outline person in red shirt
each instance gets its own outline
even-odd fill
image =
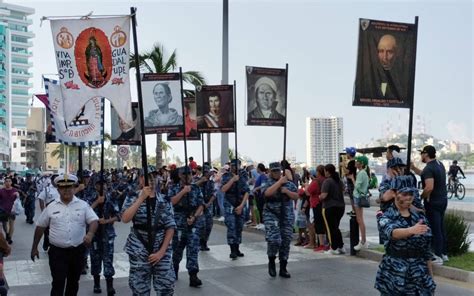
[[[323,251],[329,249],[326,245],[325,229],[324,220],[322,214],[322,204],[319,197],[321,193],[321,188],[324,181],[326,179],[324,173],[324,165],[319,165],[316,170],[311,169],[311,183],[306,185],[306,192],[310,197],[310,207],[313,211],[314,223],[314,230],[317,236],[319,245],[313,250],[318,251]]]
[[[196,162],[194,161],[193,157],[189,157],[189,167],[192,168],[190,169],[194,171],[197,167],[198,166]]]
[[[6,177],[4,183],[4,188],[0,189],[0,209],[3,213],[1,222],[4,230],[7,242],[10,244],[13,242],[11,240],[14,230],[15,214],[11,212],[15,201],[19,196],[19,194],[16,188],[12,187],[12,181],[13,181],[11,177]]]

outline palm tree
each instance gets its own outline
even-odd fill
[[[165,59],[165,51],[163,46],[156,42],[152,49],[152,50],[138,55],[140,70],[146,73],[165,73],[177,71],[177,54],[175,49],[169,57]],[[205,80],[201,73],[196,71],[183,72],[183,80],[187,83],[197,86],[205,84]],[[156,148],[156,167],[161,167],[163,162],[162,157],[162,135],[157,133]],[[130,68],[136,68],[137,66],[135,62],[135,53],[130,56]],[[184,90],[185,95],[194,95],[194,91],[190,90]]]
[[[165,156],[165,160],[166,162],[168,158],[167,153],[170,150],[172,150],[172,147],[165,141],[161,141],[161,149]]]

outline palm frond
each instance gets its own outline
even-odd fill
[[[206,84],[205,78],[204,77],[200,72],[196,71],[187,71],[183,73],[183,80],[186,82],[191,84],[195,86],[198,86]]]

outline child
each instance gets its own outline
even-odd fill
[[[298,232],[299,234],[297,242],[294,246],[304,246],[306,243],[307,238],[306,233],[306,215],[303,206],[305,203],[305,197],[304,188],[301,188],[298,192],[299,195],[299,199],[297,200],[296,207],[296,215],[295,213],[296,221],[296,227],[298,228]]]

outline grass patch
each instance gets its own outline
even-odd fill
[[[473,272],[474,270],[474,252],[469,252],[459,256],[450,257],[448,262],[445,262],[444,265],[447,266],[464,270]]]
[[[374,250],[382,253],[385,253],[385,249],[383,245],[379,245],[375,247]]]

